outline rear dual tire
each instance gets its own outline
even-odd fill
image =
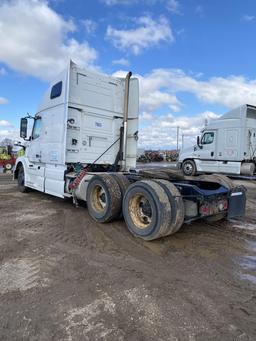
[[[152,240],[175,233],[182,225],[184,218],[184,210],[183,201],[181,208],[176,211],[179,200],[176,203],[176,198],[174,198],[172,190],[173,190],[172,185],[168,181],[160,180],[141,180],[143,181],[138,181],[130,186],[126,192],[123,201],[123,214],[127,227],[132,234],[145,240]],[[176,192],[178,198],[180,194]]]
[[[130,185],[130,183],[126,176],[122,175],[124,174],[116,173],[111,174],[111,175],[115,180],[118,184],[121,192],[121,203],[122,201],[126,191]],[[116,218],[123,218],[122,207],[120,209],[119,216]]]
[[[120,187],[114,177],[108,174],[102,174],[100,175],[95,175],[89,182],[86,194],[87,207],[90,215],[95,221],[102,223],[106,223],[111,221],[118,217],[120,214],[122,206],[122,195]]]
[[[166,180],[142,180],[131,184],[125,176],[121,174],[101,174],[93,176],[88,185],[86,198],[89,214],[94,220],[101,223],[109,222],[121,216],[121,210],[129,231],[134,235],[145,240],[152,240],[175,233],[180,228],[183,223],[184,217],[184,207],[181,195],[175,186]]]
[[[185,211],[185,209],[182,197],[178,189],[170,182],[166,180],[158,179],[156,180],[155,180],[164,190],[168,197],[169,201],[171,205],[171,209],[172,217],[171,224],[169,227],[169,234],[172,234],[178,231],[182,225],[184,221]]]

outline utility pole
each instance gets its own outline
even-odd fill
[[[184,139],[185,135],[183,133],[182,135],[182,150],[184,147]]]
[[[179,149],[179,131],[180,127],[178,125],[177,128],[177,153]]]

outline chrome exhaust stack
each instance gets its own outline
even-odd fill
[[[124,171],[126,170],[126,166],[127,146],[127,133],[128,117],[129,99],[129,95],[130,79],[132,75],[132,74],[131,70],[126,76],[125,81],[125,85],[124,104],[124,111],[123,128],[123,132],[122,151],[122,170]]]

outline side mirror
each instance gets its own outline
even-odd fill
[[[20,137],[24,139],[26,139],[27,135],[27,130],[28,122],[27,118],[21,118],[20,125]]]
[[[202,149],[202,145],[200,143],[200,136],[197,136],[197,146],[201,149]]]

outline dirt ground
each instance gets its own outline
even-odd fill
[[[154,242],[144,242],[133,237],[127,230],[123,221],[105,225],[97,224],[92,221],[84,207],[75,208],[69,200],[63,200],[34,191],[26,194],[19,193],[10,177],[2,175],[0,179],[0,206],[1,210],[0,231],[0,340],[114,340],[189,340],[256,340],[256,212],[255,208],[256,186],[255,182],[242,182],[248,187],[247,216],[244,221],[237,221],[207,224],[203,221],[184,226],[177,234]]]

